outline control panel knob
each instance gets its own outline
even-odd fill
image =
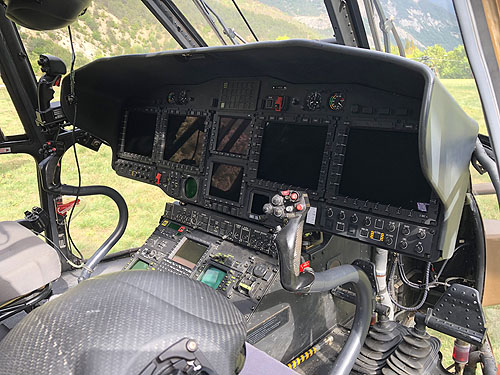
[[[254,268],[253,273],[256,277],[260,278],[264,277],[267,271],[267,267],[265,265],[261,264],[257,264]]]
[[[273,208],[272,204],[268,203],[267,203],[263,206],[263,210],[265,214],[272,214],[273,210]]]
[[[273,211],[274,216],[278,217],[279,218],[283,216],[284,214],[284,210],[280,207],[275,207]]]
[[[403,250],[406,249],[408,247],[408,243],[406,239],[402,239],[399,244],[402,250],[403,248]]]
[[[332,216],[333,218],[334,212],[334,211],[332,207],[328,207],[327,210],[327,216],[331,218]]]
[[[410,233],[410,227],[408,225],[404,225],[402,229],[402,234],[405,235],[409,235]]]
[[[365,226],[370,226],[372,221],[371,218],[372,217],[367,216],[366,218],[365,216],[364,222],[363,222]]]
[[[394,222],[389,222],[388,227],[389,232],[394,232],[396,228],[396,226]]]
[[[271,201],[274,206],[278,206],[283,205],[284,201],[282,196],[278,195],[274,195]]]
[[[386,239],[386,243],[389,247],[390,246],[392,245],[394,241],[392,236],[387,236]]]
[[[338,219],[340,220],[344,220],[346,216],[344,211],[340,211],[338,215]]]
[[[350,218],[351,223],[355,224],[356,223],[357,223],[359,219],[358,218],[357,214],[353,214]]]
[[[423,252],[424,248],[421,242],[418,242],[415,246],[415,251],[420,254],[421,253]]]
[[[424,239],[426,237],[426,233],[425,229],[421,228],[420,228],[417,234],[417,237],[420,239]]]

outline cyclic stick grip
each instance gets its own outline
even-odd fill
[[[293,292],[307,292],[314,280],[314,274],[306,270],[301,273],[299,269],[300,267],[303,227],[310,206],[307,194],[301,192],[286,190],[277,194],[271,199],[271,203],[265,204],[263,209],[266,214],[271,215],[283,220],[283,228],[278,227],[278,232],[275,239],[279,258],[280,275],[281,283],[284,289]]]

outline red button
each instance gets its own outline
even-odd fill
[[[281,195],[284,196],[288,196],[290,193],[290,191],[288,190],[284,190],[286,191],[281,191]]]
[[[297,203],[296,208],[298,211],[302,211],[304,208],[302,204],[298,204]]]
[[[298,193],[294,192],[290,194],[292,195],[290,196],[293,201],[296,201],[297,200],[299,196],[298,197]]]
[[[182,233],[185,229],[184,225],[183,227],[182,225],[178,230],[179,233]]]

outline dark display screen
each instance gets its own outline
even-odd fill
[[[239,166],[220,163],[215,163],[213,164],[209,194],[212,196],[235,202],[239,202],[241,187],[242,187],[243,167]]]
[[[221,152],[239,155],[247,155],[250,144],[250,128],[251,120],[247,119],[227,117],[221,117],[219,121],[219,125],[218,129],[216,151]]]
[[[271,123],[266,124],[264,132],[257,176],[260,179],[306,188],[314,189],[318,189],[319,178],[324,151],[328,127],[320,125],[308,125],[277,123]]]
[[[176,252],[173,257],[173,260],[190,268],[193,269],[201,258],[207,249],[207,246],[191,240],[187,239]]]
[[[255,193],[254,192],[252,199],[251,209],[251,213],[258,215],[264,215],[263,206],[270,201],[269,197],[266,195]]]
[[[414,133],[373,130],[352,128],[349,133],[347,146],[339,190],[340,195],[410,209],[426,211],[431,195],[431,190],[421,171],[418,144],[418,134]]]
[[[146,112],[142,110],[132,110],[128,112],[125,133],[124,152],[127,152],[143,156],[150,157],[152,156],[157,119],[157,113],[150,112]]]
[[[165,141],[165,147],[163,156],[163,160],[199,167],[202,157],[202,153],[205,141],[205,117],[201,117],[181,115],[168,115],[167,126]]]

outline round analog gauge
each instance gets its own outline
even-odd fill
[[[322,98],[321,94],[318,92],[313,92],[307,96],[306,99],[306,105],[307,109],[313,111],[321,108],[321,104]]]
[[[329,107],[334,111],[339,111],[343,109],[344,107],[344,103],[345,99],[344,95],[340,92],[335,92],[337,93],[333,93],[329,100]]]
[[[168,103],[170,104],[174,104],[176,101],[176,97],[175,92],[169,92],[167,98]]]

